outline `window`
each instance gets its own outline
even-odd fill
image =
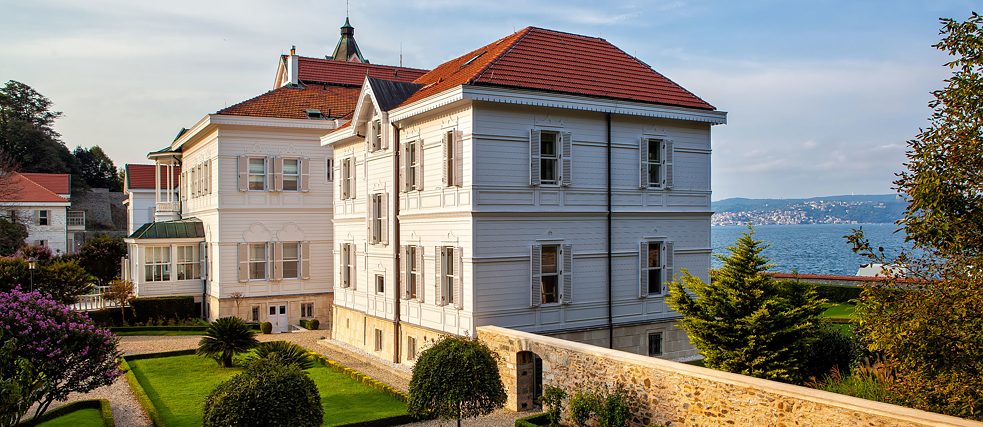
[[[379,150],[383,148],[382,144],[382,140],[381,121],[377,119],[372,121],[370,125],[371,127],[370,131],[371,141],[370,140],[371,147],[371,151]]]
[[[381,294],[385,293],[385,277],[382,275],[375,275],[375,290],[376,292]]]
[[[421,272],[421,266],[417,264],[420,257],[421,248],[417,246],[407,246],[405,263],[408,272],[407,283],[407,297],[413,299],[417,299],[419,287],[422,283],[418,283]]]
[[[170,246],[152,246],[145,249],[145,281],[149,282],[162,281],[170,281]]]
[[[299,191],[300,169],[300,159],[283,159],[282,174],[282,191]]]
[[[648,294],[653,295],[663,294],[663,277],[662,246],[662,242],[648,242],[647,257],[647,266],[644,273],[647,277],[648,289]]]
[[[415,337],[407,337],[407,360],[415,360],[417,353],[417,343]]]
[[[300,317],[305,318],[310,318],[314,317],[314,302],[309,302],[307,303],[300,303]]]
[[[558,132],[546,131],[541,132],[540,149],[540,183],[546,185],[554,185],[559,183],[559,170],[560,156],[559,145],[561,144]]]
[[[462,144],[456,130],[450,130],[445,133],[444,138],[444,185],[449,186],[459,186],[463,185],[462,175],[463,171],[463,165],[461,157],[463,152]]]
[[[662,187],[662,162],[663,158],[662,147],[662,140],[650,139],[648,142],[648,152],[647,156],[648,170],[648,185],[654,187]]]
[[[341,260],[340,271],[341,275],[342,287],[351,287],[354,272],[352,263],[353,255],[354,245],[350,243],[343,243],[341,246],[340,262]]]
[[[300,264],[300,243],[283,243],[282,246],[282,259],[281,257],[282,277],[285,279],[294,279],[299,278]]]
[[[639,144],[640,162],[640,188],[644,189],[648,188],[671,189],[673,185],[673,143],[670,139],[658,138],[642,137]]]
[[[663,337],[661,332],[654,332],[648,334],[648,356],[658,356],[662,355],[662,341]]]
[[[441,272],[440,279],[441,295],[444,303],[453,304],[457,304],[459,296],[455,294],[455,282],[459,276],[458,267],[455,261],[455,247],[442,247],[440,251]]]
[[[560,271],[558,262],[560,249],[559,245],[543,245],[541,253],[541,267],[542,271],[540,279],[541,285],[541,304],[559,303],[559,289]]]
[[[200,270],[199,249],[198,245],[176,246],[177,254],[177,280],[201,279]]]
[[[248,158],[248,189],[250,190],[261,191],[266,190],[266,158]]]
[[[40,226],[45,226],[50,225],[50,210],[38,210],[38,220],[37,224]]]
[[[248,244],[248,270],[249,274],[248,278],[251,280],[263,280],[267,279],[267,245],[264,243]]]
[[[420,167],[420,163],[418,145],[422,142],[418,141],[411,141],[406,144],[406,170],[405,177],[407,189],[418,189],[422,188],[422,183],[417,182],[418,175],[417,171]]]
[[[333,159],[331,158],[327,158],[325,164],[325,175],[327,183],[328,182],[332,182],[333,180]]]
[[[258,305],[254,305],[251,309],[251,321],[254,322],[259,322],[260,320],[260,308]]]
[[[384,216],[383,209],[383,194],[373,194],[372,197],[370,207],[371,210],[370,215],[370,233],[371,231],[370,240],[372,244],[379,243],[382,241],[382,232]]]
[[[383,349],[383,334],[382,330],[378,329],[374,329],[374,338],[375,338],[374,342],[375,346],[374,347],[376,352],[384,350]]]
[[[341,171],[342,175],[341,190],[341,198],[344,199],[354,198],[354,178],[353,161],[350,157],[342,160]]]
[[[43,240],[36,240],[36,246],[46,247],[48,246],[48,242],[49,241],[41,239]]]

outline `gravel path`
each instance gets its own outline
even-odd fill
[[[363,373],[400,391],[407,392],[411,374],[408,369],[367,355],[356,349],[330,339],[330,331],[319,330],[280,334],[258,335],[259,341],[272,341],[281,340],[290,341],[321,354],[330,359]],[[116,424],[127,427],[152,427],[151,422],[134,396],[127,381],[122,377],[113,384],[82,394],[72,394],[67,401],[53,404],[52,409],[67,402],[79,400],[104,398],[110,401]],[[124,355],[143,354],[196,348],[201,336],[126,336],[120,337],[119,348]],[[488,416],[464,422],[467,426],[496,427],[513,426],[516,419],[526,415],[505,410],[499,410]],[[415,427],[457,426],[454,420],[432,420],[406,425]]]

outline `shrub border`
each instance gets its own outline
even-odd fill
[[[150,419],[152,424],[157,427],[165,427],[163,420],[142,385],[136,377],[128,363],[125,356],[121,360],[121,367],[125,372],[126,379],[135,397]],[[129,357],[133,360],[139,360],[141,356],[149,356],[147,355],[134,355]],[[157,353],[149,353],[151,355]]]
[[[92,399],[86,400],[74,401],[49,411],[45,413],[35,421],[29,421],[18,425],[29,426],[33,426],[53,419],[72,412],[85,409],[94,409],[99,410],[104,427],[115,427],[115,421],[111,410],[110,403],[107,399]]]
[[[517,419],[514,423],[515,427],[538,427],[545,426],[549,425],[549,419],[547,413],[538,413]],[[544,421],[546,423],[536,423]]]
[[[407,394],[400,391],[361,372],[345,366],[337,362],[332,360],[317,352],[309,351],[308,354],[312,357],[322,362],[328,367],[337,372],[345,374],[354,380],[361,383],[368,385],[373,388],[383,392],[405,403],[410,399]]]

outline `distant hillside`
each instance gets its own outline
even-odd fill
[[[712,202],[713,216],[712,225],[738,225],[750,222],[755,225],[778,224],[871,223],[893,223],[901,217],[906,205],[904,201],[895,195],[843,195],[798,199],[759,199],[733,198]]]

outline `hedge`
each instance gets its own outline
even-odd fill
[[[105,309],[87,311],[85,312],[96,325],[105,327],[108,326],[119,326],[123,325],[123,321],[120,308],[109,308]],[[126,308],[126,317],[127,321],[132,321],[134,317],[132,308]]]
[[[820,297],[826,299],[831,303],[850,303],[859,298],[862,288],[855,286],[847,286],[827,284],[812,283],[792,280],[784,280],[782,283],[808,287],[815,290]]]
[[[94,399],[90,400],[83,400],[72,402],[49,411],[44,414],[36,421],[23,423],[20,425],[31,426],[42,423],[78,410],[89,409],[94,409],[99,410],[103,423],[103,427],[115,427],[115,421],[111,410],[110,403],[107,399]]]
[[[200,317],[200,312],[196,309],[196,305],[192,296],[172,296],[170,297],[159,297],[137,298],[130,301],[130,306],[134,312],[133,321],[137,323],[146,323],[152,320],[161,319],[169,320],[170,319],[180,320]]]
[[[514,423],[515,427],[536,427],[549,425],[549,419],[548,414],[544,413],[540,413],[517,419]]]
[[[387,384],[381,382],[370,377],[359,371],[347,367],[335,361],[329,359],[317,352],[309,352],[310,356],[315,359],[322,361],[327,367],[338,372],[345,374],[354,380],[360,382],[380,391],[390,395],[395,398],[403,402],[408,402],[408,395],[398,390]]]

